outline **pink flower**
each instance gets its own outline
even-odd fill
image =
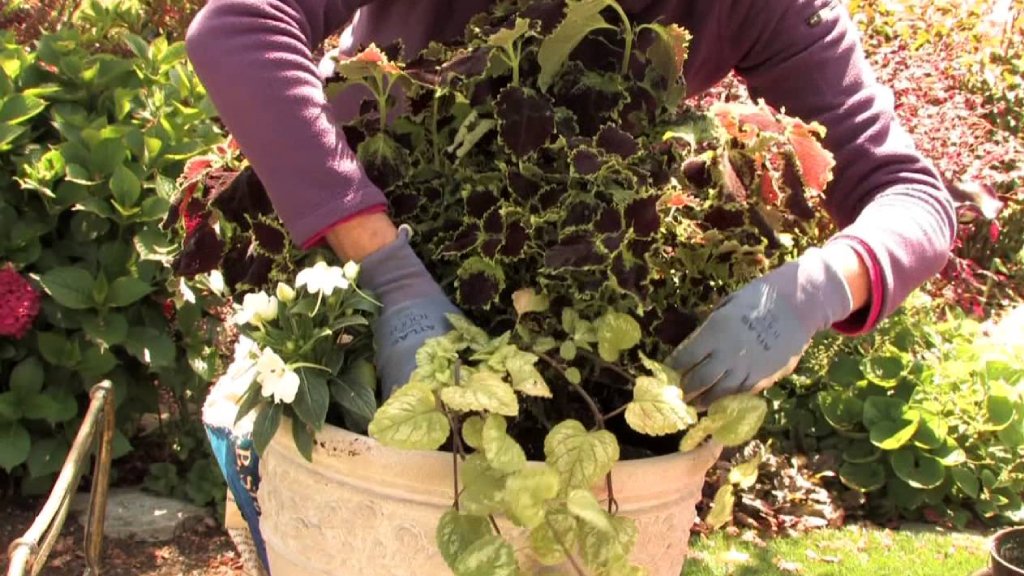
[[[9,264],[0,269],[0,337],[11,337],[15,339],[20,339],[27,333],[39,311],[41,298],[39,292]]]

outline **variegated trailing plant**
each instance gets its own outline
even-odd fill
[[[515,574],[515,553],[489,518],[497,513],[530,530],[533,553],[544,562],[570,561],[578,573],[628,574],[641,572],[627,560],[637,534],[634,524],[616,513],[611,471],[617,460],[692,449],[710,437],[729,446],[744,442],[757,432],[766,404],[754,395],[721,399],[702,418],[684,401],[679,374],[657,361],[679,344],[722,297],[824,237],[828,226],[818,210],[833,160],[817,141],[824,129],[780,114],[765,106],[717,105],[706,111],[688,104],[682,72],[690,37],[675,25],[635,24],[613,0],[497,1],[490,12],[473,19],[459,42],[431,45],[405,63],[399,46],[369,48],[340,62],[327,90],[360,89],[368,95],[359,117],[343,128],[368,174],[387,194],[394,219],[413,225],[415,249],[466,317],[452,317],[454,331],[428,342],[419,352],[413,378],[378,408],[367,433],[384,443],[402,448],[451,449],[458,464],[454,506],[438,526],[438,544],[455,573]],[[214,227],[197,226],[207,245],[218,245],[215,257],[188,244],[198,233],[187,233],[178,266],[192,273],[211,271],[232,253]],[[610,499],[602,505],[588,489],[604,478]],[[732,491],[724,489],[717,516],[726,518]],[[198,202],[198,211],[213,218],[230,217]],[[245,246],[258,245],[254,230],[243,237]],[[260,272],[265,283],[275,276],[266,265]]]

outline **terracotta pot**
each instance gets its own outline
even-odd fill
[[[1024,527],[1017,527],[1002,530],[993,536],[990,550],[991,562],[991,572],[993,576],[1024,576]]]
[[[293,445],[290,422],[284,422],[261,460],[259,500],[262,511],[261,525],[273,576],[405,576],[412,574],[423,576],[452,574],[437,551],[434,534],[438,519],[453,502],[452,456],[441,452],[399,450],[384,446],[371,439],[330,425],[318,434],[312,464],[303,459]],[[707,444],[692,452],[618,463],[613,470],[614,489],[621,513],[638,521],[639,536],[632,560],[648,568],[652,576],[679,576],[688,548],[688,538],[706,472],[722,450],[717,444]],[[520,564],[528,573],[565,572],[566,567],[544,568],[528,557],[520,556]],[[527,535],[501,520],[503,534],[510,535],[516,544]]]

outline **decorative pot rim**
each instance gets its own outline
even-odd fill
[[[991,537],[989,547],[990,557],[993,564],[992,569],[998,569],[1011,570],[1018,574],[1024,574],[1024,566],[1020,566],[1014,565],[1000,555],[999,546],[1009,537],[1015,535],[1021,540],[1022,545],[1024,545],[1024,526],[1016,526],[1001,529]]]
[[[283,418],[281,424],[264,457],[273,455],[286,458],[290,465],[304,467],[323,478],[325,484],[342,482],[394,498],[426,504],[448,506],[452,500],[452,453],[435,450],[414,450],[389,447],[368,436],[356,433],[328,423],[316,434],[311,463],[305,460],[294,446],[290,422]],[[615,495],[622,512],[640,511],[669,504],[680,497],[679,491],[686,477],[698,471],[702,479],[717,459],[723,447],[719,443],[709,440],[692,451],[628,460],[621,460],[614,465],[612,472]],[[605,497],[607,489],[603,480],[592,488],[599,498]],[[680,482],[653,481],[673,475],[679,478]],[[531,460],[527,465],[538,466],[543,462]]]

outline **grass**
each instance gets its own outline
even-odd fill
[[[755,538],[730,536],[720,531],[706,538],[699,537],[692,540],[690,555],[681,576],[789,576],[795,574],[810,576],[876,576],[880,575],[925,576],[943,575],[968,576],[988,564],[987,536],[976,533],[946,532],[931,526],[906,526],[898,531],[860,525],[852,525],[839,529],[822,529],[791,537],[776,537],[761,543]]]

